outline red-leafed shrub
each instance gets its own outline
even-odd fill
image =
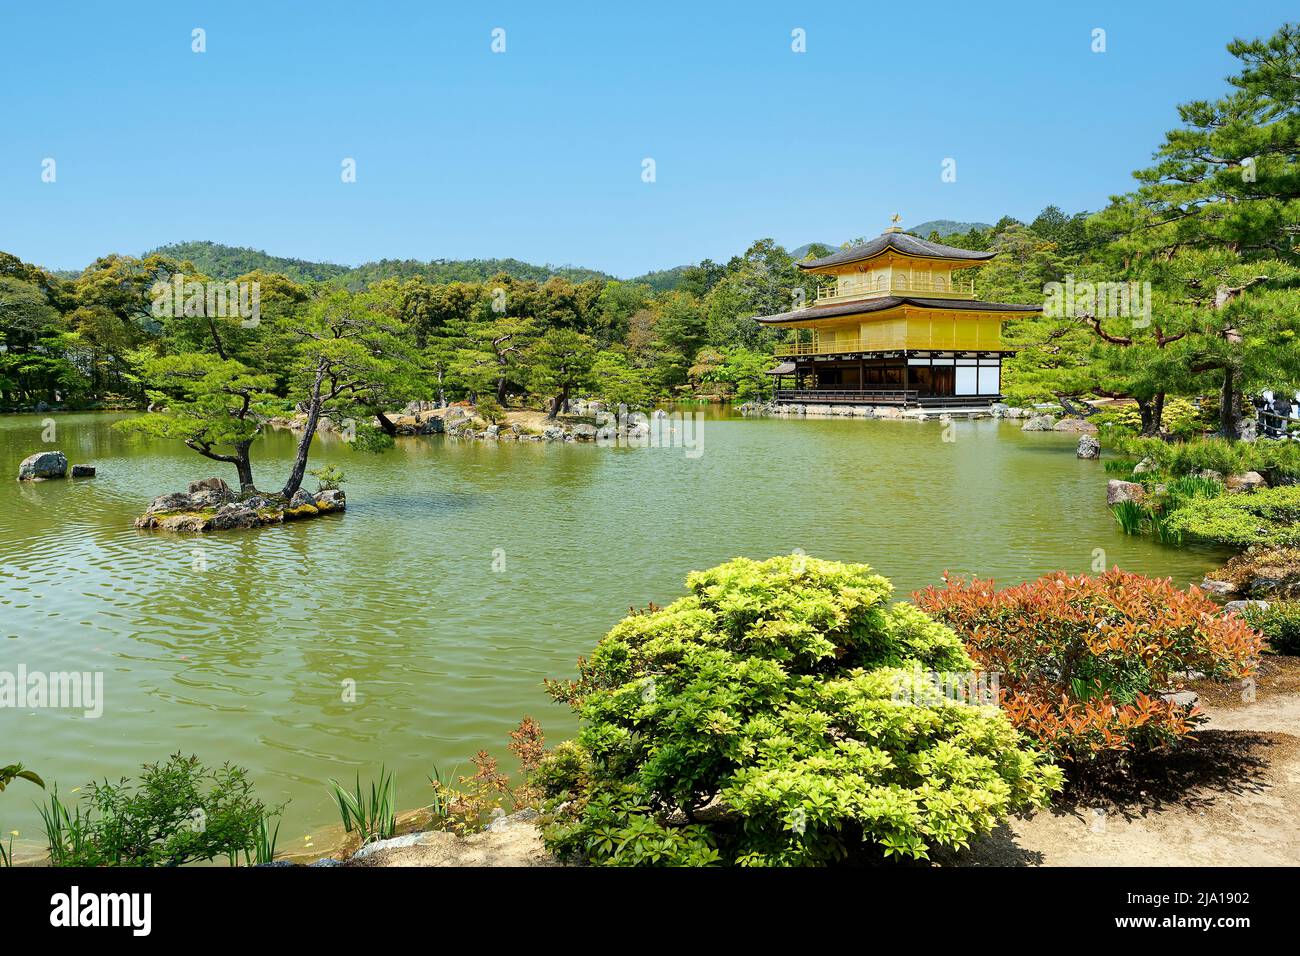
[[[1236,615],[1227,615],[1200,589],[1179,590],[1166,579],[1152,579],[1116,569],[1095,577],[1056,573],[1022,585],[997,591],[991,580],[947,578],[944,588],[931,587],[912,595],[917,604],[959,633],[973,657],[986,669],[998,673],[1001,703],[1014,724],[1055,756],[1067,759],[1094,756],[1102,752],[1151,749],[1174,745],[1204,719],[1195,706],[1164,698],[1191,671],[1222,679],[1239,679],[1251,673],[1262,646],[1262,636]]]

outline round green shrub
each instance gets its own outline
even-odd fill
[[[546,796],[545,842],[561,856],[612,865],[799,865],[831,862],[853,855],[924,858],[933,847],[961,847],[1013,811],[1044,804],[1061,783],[1060,771],[1029,745],[997,707],[920,692],[937,673],[969,675],[976,667],[953,632],[909,604],[889,604],[892,585],[865,565],[829,562],[796,555],[759,562],[741,558],[688,577],[689,595],[665,607],[631,613],[602,639],[573,681],[547,682],[552,695],[571,704],[583,722],[580,735],[549,754],[537,776]]]
[[[1243,610],[1242,615],[1249,624],[1263,634],[1267,640],[1271,650],[1278,654],[1287,655],[1300,655],[1300,602],[1288,601],[1270,601],[1264,606],[1249,606]]]

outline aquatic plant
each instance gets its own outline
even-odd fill
[[[1184,475],[1165,482],[1165,495],[1162,503],[1165,511],[1172,511],[1197,498],[1215,498],[1225,493],[1224,483],[1218,480],[1200,475]]]
[[[552,696],[571,705],[582,721],[581,732],[543,757],[536,778],[545,795],[545,842],[560,855],[602,865],[805,865],[837,861],[852,856],[925,858],[934,847],[962,847],[1012,812],[1044,804],[1061,782],[1061,772],[1028,745],[998,709],[921,691],[931,671],[969,675],[976,667],[953,632],[907,604],[890,604],[891,584],[866,566],[794,556],[758,561],[738,559],[687,577],[688,595],[665,607],[634,611],[603,638],[572,680],[547,682]]]
[[[280,822],[277,818],[274,828],[270,826],[269,816],[263,816],[259,823],[255,833],[252,847],[244,849],[244,859],[245,865],[262,865],[269,864],[275,861],[277,854],[278,835],[280,827]],[[235,862],[232,856],[231,863]]]
[[[1224,614],[1200,589],[1178,590],[1166,579],[1152,579],[1116,569],[1094,577],[1055,573],[1019,586],[997,590],[991,580],[948,578],[943,588],[930,587],[913,595],[918,605],[958,632],[976,661],[1001,675],[1002,704],[1014,724],[1059,758],[1085,761],[1105,752],[1159,749],[1179,744],[1203,719],[1196,708],[1163,697],[1183,672],[1198,671],[1212,678],[1238,679],[1252,672],[1263,638],[1241,618]]]
[[[396,829],[396,794],[393,774],[382,767],[378,784],[372,781],[368,793],[363,792],[359,774],[356,778],[353,791],[349,792],[335,780],[330,779],[328,783],[329,792],[334,800],[346,833],[358,832],[363,844],[392,837]]]
[[[1143,533],[1147,530],[1150,511],[1141,503],[1132,500],[1119,502],[1112,507],[1112,512],[1117,522],[1125,534],[1136,535]]]

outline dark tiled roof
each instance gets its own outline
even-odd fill
[[[800,268],[805,270],[860,261],[872,258],[888,250],[892,250],[904,255],[921,258],[981,261],[992,259],[996,253],[969,250],[933,243],[908,234],[888,232],[869,241],[823,258],[797,263]]]
[[[1037,305],[1000,303],[971,300],[921,298],[906,296],[885,296],[878,298],[815,306],[795,311],[767,316],[756,317],[759,322],[772,324],[857,314],[863,314],[887,310],[900,305],[908,305],[925,309],[1019,313],[1042,312],[1042,307]]]

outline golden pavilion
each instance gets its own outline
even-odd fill
[[[811,275],[834,277],[834,285],[821,290],[811,304],[787,313],[757,317],[760,324],[791,329],[791,337],[774,350],[781,363],[767,374],[774,376],[776,403],[826,403],[948,407],[984,407],[1001,398],[1001,358],[1011,353],[1002,347],[1001,326],[1008,316],[1041,311],[1041,306],[980,301],[973,283],[959,272],[993,258],[995,254],[940,245],[905,233],[896,224],[875,239],[819,259],[797,263],[800,269]]]

